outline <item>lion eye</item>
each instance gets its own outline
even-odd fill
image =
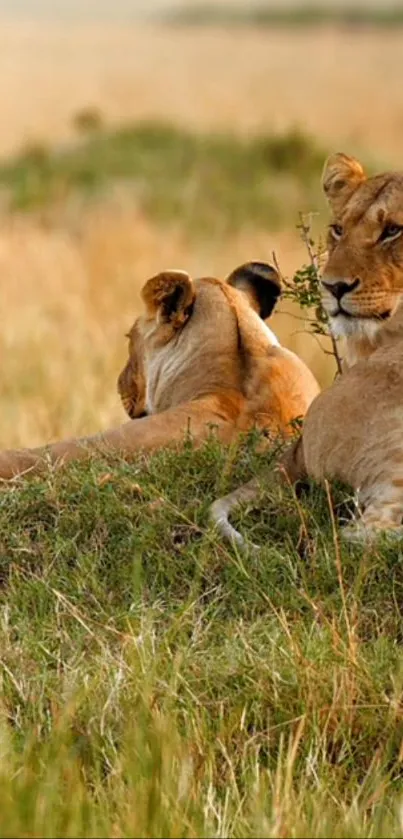
[[[329,229],[335,239],[340,239],[343,233],[343,229],[341,225],[335,223],[330,225]]]
[[[403,226],[396,224],[386,224],[379,238],[379,241],[382,242],[395,238],[400,235],[403,229]]]

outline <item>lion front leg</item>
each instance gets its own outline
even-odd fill
[[[149,452],[167,446],[180,445],[189,433],[196,444],[206,439],[213,429],[222,442],[230,442],[233,438],[240,410],[239,397],[229,395],[221,396],[212,395],[184,404],[161,413],[130,421],[114,429],[92,436],[53,443],[46,447],[5,451],[0,453],[0,479],[9,480],[19,476],[29,476],[44,471],[49,464],[59,467],[69,462],[87,459],[96,454],[115,455],[124,459],[128,459],[140,451]]]

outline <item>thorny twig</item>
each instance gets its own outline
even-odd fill
[[[302,214],[300,214],[300,223],[299,228],[301,233],[301,237],[307,249],[311,264],[317,275],[318,285],[320,281],[320,259],[313,249],[314,243],[311,237],[311,225],[306,223]],[[342,361],[339,354],[336,339],[330,330],[329,333],[332,345],[332,349],[336,362],[338,374],[341,374],[342,370]],[[321,305],[322,313],[325,315],[323,308]],[[326,320],[328,321],[327,315]]]
[[[298,228],[309,257],[309,264],[298,270],[291,282],[286,279],[282,273],[275,255],[273,253],[273,261],[282,281],[285,291],[284,296],[296,302],[303,309],[315,309],[316,318],[309,321],[311,333],[316,336],[323,335],[330,337],[332,348],[331,354],[336,362],[338,375],[342,372],[342,363],[335,338],[330,332],[328,324],[328,317],[321,303],[320,278],[321,262],[325,252],[320,242],[316,247],[311,235],[312,217],[300,214],[300,222]]]

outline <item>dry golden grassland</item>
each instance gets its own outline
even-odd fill
[[[0,350],[3,361],[0,388],[2,411],[0,442],[1,446],[35,444],[71,433],[83,433],[123,421],[125,417],[116,392],[116,378],[126,360],[126,340],[124,336],[139,310],[139,291],[143,281],[164,266],[184,267],[196,276],[206,272],[223,276],[250,253],[254,255],[267,251],[267,240],[263,234],[237,236],[235,241],[214,242],[213,246],[193,243],[174,229],[166,234],[136,212],[111,207],[92,212],[84,221],[78,238],[69,231],[49,231],[25,219],[10,221],[0,235],[0,285],[5,306],[5,318],[0,340]],[[307,340],[300,334],[301,322],[277,316],[278,333],[288,336],[314,366],[318,347],[313,338]],[[277,235],[270,238],[270,246],[288,254],[288,264],[305,254],[292,235]]]
[[[110,126],[155,118],[195,132],[223,131],[247,137],[254,132],[273,134],[298,126],[319,141],[325,153],[331,149],[362,150],[377,161],[398,162],[403,122],[401,87],[403,64],[403,33],[349,33],[329,30],[275,31],[170,28],[166,27],[70,26],[3,23],[0,28],[0,151],[4,157],[32,144],[56,145],[76,141],[72,117],[85,107],[97,108]],[[269,258],[275,249],[284,270],[290,275],[306,257],[295,230],[299,207],[292,178],[286,177],[276,187],[276,202],[283,202],[289,223],[281,225],[245,223],[232,230],[217,229],[196,237],[186,229],[180,212],[165,226],[110,185],[95,202],[71,202],[63,213],[50,210],[44,215],[3,211],[0,232],[0,284],[3,314],[0,344],[2,357],[0,445],[31,444],[69,433],[82,433],[124,418],[115,391],[115,379],[126,353],[124,334],[138,311],[139,288],[148,276],[165,266],[181,266],[195,273],[225,274],[237,263],[253,257]],[[324,383],[330,379],[332,370],[314,339],[301,336],[302,322],[279,315],[274,323],[282,338],[304,355]],[[319,226],[325,227],[326,215],[322,202]]]
[[[224,128],[235,132],[280,131],[297,124],[332,147],[339,142],[350,148],[363,146],[395,163],[400,161],[403,108],[401,81],[403,70],[403,31],[355,32],[320,29],[273,30],[139,26],[127,27],[92,25],[63,27],[58,25],[2,24],[0,30],[0,97],[2,105],[0,141],[0,151],[7,153],[23,142],[38,138],[57,142],[68,138],[71,117],[78,109],[91,105],[98,106],[110,121],[130,121],[156,117],[201,130]]]

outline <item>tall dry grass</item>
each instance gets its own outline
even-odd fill
[[[273,32],[247,29],[235,31],[89,25],[73,26],[2,23],[0,27],[0,152],[3,156],[29,142],[64,143],[73,138],[72,116],[85,107],[97,107],[109,123],[156,117],[198,130],[223,129],[242,134],[261,129],[271,132],[300,124],[330,149],[367,147],[379,159],[398,160],[403,113],[400,82],[403,68],[403,33],[353,34],[331,31]],[[250,257],[269,258],[275,248],[285,271],[290,273],[306,258],[290,217],[289,231],[281,233],[244,231],[221,239],[193,242],[181,228],[179,219],[168,229],[159,228],[134,207],[110,198],[102,205],[66,215],[64,223],[49,216],[45,227],[33,218],[2,215],[0,233],[0,288],[3,316],[0,345],[2,359],[0,445],[33,444],[66,434],[86,432],[124,419],[115,391],[115,380],[125,356],[124,334],[139,309],[139,287],[151,274],[167,265],[181,266],[197,274],[222,274]],[[299,321],[277,316],[274,324],[283,338],[307,360],[324,384],[331,376],[331,369],[313,338],[303,338]]]
[[[164,231],[135,210],[112,204],[90,210],[81,218],[78,228],[47,229],[31,219],[16,218],[6,221],[0,234],[0,288],[4,317],[0,338],[0,352],[3,360],[0,387],[2,410],[0,429],[0,446],[31,445],[72,433],[84,433],[123,421],[124,415],[116,391],[116,378],[126,358],[126,333],[140,309],[140,289],[145,280],[164,267],[183,267],[194,275],[212,274],[223,276],[247,258],[269,258],[275,249],[284,271],[291,273],[305,258],[303,247],[292,232],[272,235],[241,233],[224,241],[194,242],[176,226]],[[280,313],[273,318],[274,327],[281,338],[302,355],[324,382],[329,377],[327,364],[314,338],[307,339],[299,320]]]
[[[90,24],[79,26],[0,23],[0,153],[7,153],[31,139],[59,142],[71,137],[71,117],[78,110],[89,105],[98,106],[109,121],[124,121],[155,117],[202,130],[219,127],[240,132],[256,130],[281,131],[296,123],[323,140],[330,147],[369,147],[375,155],[399,162],[401,153],[400,139],[403,123],[403,104],[400,84],[403,70],[403,31],[353,33],[329,29],[281,31],[249,29],[210,29]]]

